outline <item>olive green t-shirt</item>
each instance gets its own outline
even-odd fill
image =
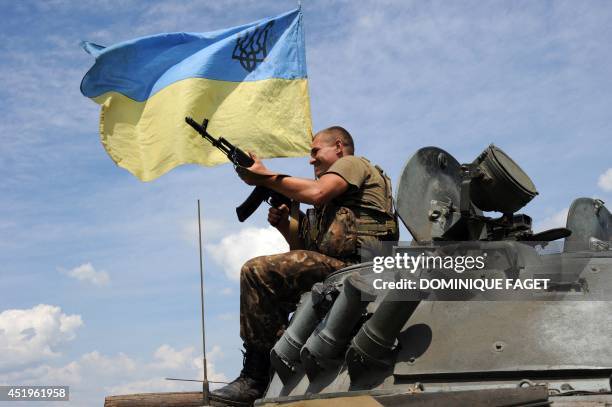
[[[349,190],[334,200],[341,206],[345,206],[351,208],[362,208],[387,213],[391,212],[391,194],[390,185],[387,187],[385,180],[377,168],[366,159],[362,157],[350,156],[344,156],[337,160],[323,175],[331,173],[339,175],[349,184]]]

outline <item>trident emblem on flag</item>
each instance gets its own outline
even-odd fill
[[[238,37],[235,47],[232,54],[232,59],[238,60],[243,68],[251,73],[255,69],[258,63],[263,62],[267,54],[267,43],[269,32],[275,21],[270,21],[262,28],[258,27],[253,31],[244,35],[244,37]]]

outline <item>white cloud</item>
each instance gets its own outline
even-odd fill
[[[154,392],[198,390],[198,383],[176,380],[165,380],[169,376],[178,379],[203,380],[203,367],[202,355],[194,355],[194,348],[190,347],[180,350],[176,350],[168,345],[162,345],[154,353],[155,361],[146,366],[149,377],[135,380],[121,382],[116,379],[117,385],[107,387],[108,393],[113,395]],[[227,376],[217,371],[214,362],[223,356],[223,352],[219,346],[215,345],[207,354],[207,370],[208,380],[214,382],[228,382]],[[222,383],[212,383],[211,388],[221,387]],[[150,377],[155,372],[159,372],[158,377]]]
[[[549,229],[562,227],[566,227],[566,221],[569,209],[570,208],[565,208],[545,218],[542,221],[538,222],[534,228],[535,231],[543,231]]]
[[[0,383],[20,383],[26,385],[34,385],[42,383],[59,383],[70,386],[72,406],[85,406],[99,404],[105,396],[149,392],[190,391],[198,391],[202,386],[196,382],[167,380],[166,377],[185,379],[202,380],[202,356],[195,353],[194,348],[175,349],[167,344],[163,344],[155,350],[150,361],[138,361],[122,353],[115,356],[106,356],[97,351],[86,353],[76,360],[59,367],[43,364],[38,366],[0,374]],[[223,350],[216,344],[207,354],[207,371],[209,380],[215,382],[228,382],[227,377],[218,371],[214,363],[223,357]],[[222,383],[211,384],[212,388],[220,387]]]
[[[155,361],[149,367],[153,369],[162,369],[175,370],[186,366],[193,359],[194,347],[188,347],[182,350],[178,351],[168,345],[164,344],[157,349],[154,354]]]
[[[247,228],[243,229],[237,233],[225,237],[217,244],[209,245],[207,249],[217,263],[223,267],[225,273],[230,279],[238,281],[242,265],[248,260],[254,257],[279,253],[286,252],[289,248],[287,243],[279,232],[271,226],[266,228]]]
[[[224,354],[220,346],[216,345],[206,353],[207,361],[207,370],[208,380],[212,382],[217,382],[210,384],[211,388],[217,388],[223,386],[223,383],[229,382],[228,378],[226,377],[224,373],[218,372],[215,364],[218,360],[223,358]],[[199,380],[203,378],[203,362],[201,357],[193,359],[193,364],[197,370],[200,374],[198,376]]]
[[[122,353],[114,357],[106,356],[97,351],[93,351],[82,355],[81,357],[62,366],[52,366],[48,364],[41,364],[37,366],[21,370],[12,371],[4,374],[0,374],[0,382],[14,383],[17,382],[25,384],[54,383],[61,383],[65,385],[80,387],[87,384],[91,379],[96,383],[102,383],[117,380],[121,380],[135,373],[138,366],[137,362]]]
[[[109,357],[104,355],[97,351],[93,351],[82,356],[79,361],[79,365],[84,369],[112,379],[118,375],[124,375],[134,373],[138,366],[136,362],[125,354],[121,353],[114,357]]]
[[[599,176],[598,181],[598,186],[603,190],[607,192],[611,192],[612,190],[612,168],[608,168],[604,173]]]
[[[220,293],[223,295],[224,295],[228,296],[233,294],[233,290],[229,287],[224,287],[226,288],[221,289]]]
[[[76,360],[63,366],[56,367],[45,364],[40,365],[30,368],[4,373],[0,373],[0,383],[4,384],[11,383],[19,383],[25,385],[36,385],[40,383],[56,383],[69,386],[78,385],[82,382],[81,375],[81,369],[80,365]]]
[[[101,286],[106,285],[110,282],[109,274],[105,271],[96,271],[91,263],[86,263],[69,270],[64,273],[69,276],[81,281],[89,282],[95,285]]]
[[[29,309],[10,309],[0,313],[0,355],[0,369],[4,370],[27,366],[33,363],[40,362],[59,356],[59,348],[65,343],[74,339],[76,335],[76,331],[83,323],[80,315],[68,315],[62,312],[60,307],[49,305],[41,304]]]

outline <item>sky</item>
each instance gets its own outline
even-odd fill
[[[234,209],[250,192],[228,165],[206,168],[192,165],[176,168],[153,182],[143,183],[113,163],[99,142],[99,106],[80,94],[79,83],[94,60],[78,46],[82,40],[108,45],[145,35],[174,31],[205,32],[239,25],[294,9],[297,2],[280,0],[180,1],[0,0],[3,12],[0,39],[0,384],[70,385],[71,401],[57,405],[83,406],[100,405],[107,394],[200,389],[199,383],[170,381],[163,378],[199,379],[202,369],[197,232],[197,199],[201,199],[206,289],[207,354],[211,381],[233,380],[241,368],[238,310],[240,265],[248,258],[288,250],[279,234],[267,225],[264,207],[244,224],[237,222]],[[612,201],[612,25],[612,3],[604,1],[428,1],[302,1],[313,129],[341,125],[353,133],[358,153],[383,167],[396,183],[405,162],[422,146],[442,147],[461,162],[470,162],[492,142],[504,150],[530,175],[540,194],[522,210],[534,218],[535,230],[564,225],[567,211],[575,197],[592,197]],[[271,169],[304,177],[313,176],[306,158],[266,160]],[[411,240],[405,229],[401,239]]]

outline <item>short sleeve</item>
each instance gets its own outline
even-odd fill
[[[363,185],[368,173],[366,163],[356,156],[344,156],[335,162],[323,175],[331,173],[337,174],[341,177],[350,185],[358,189]]]

